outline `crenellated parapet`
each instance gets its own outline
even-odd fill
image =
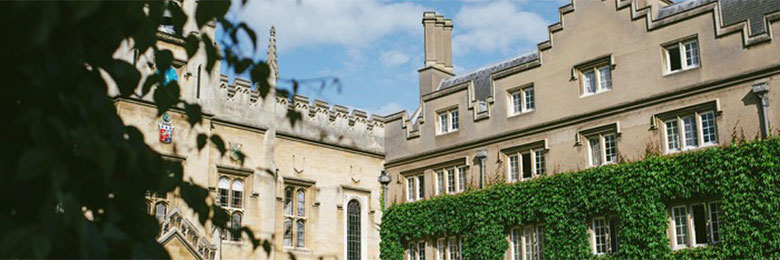
[[[277,135],[304,139],[314,142],[340,146],[376,154],[384,154],[384,130],[385,118],[378,115],[370,115],[364,111],[339,105],[333,105],[321,100],[310,101],[308,97],[300,95],[294,95],[290,97],[270,93],[264,99],[259,91],[248,80],[236,78],[231,85],[227,77],[222,75],[214,100],[208,103],[216,119],[264,129],[274,128]],[[301,118],[292,125],[288,116],[290,111],[295,111]]]

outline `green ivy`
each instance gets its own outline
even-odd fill
[[[509,246],[505,238],[510,227],[531,223],[545,223],[545,237],[544,252],[548,259],[573,259],[594,258],[617,259],[717,259],[780,258],[780,159],[780,139],[775,137],[767,140],[707,149],[668,156],[651,156],[640,161],[593,168],[574,173],[563,173],[514,184],[500,184],[485,189],[466,192],[461,194],[440,196],[424,201],[394,205],[385,211],[382,221],[380,250],[382,259],[402,259],[406,242],[415,239],[461,235],[465,237],[463,252],[464,259],[502,259]],[[714,198],[721,199],[721,243],[711,246],[673,251],[669,248],[667,204],[686,199]],[[591,216],[614,212],[620,219],[622,225],[617,235],[622,245],[615,255],[598,257],[591,256],[586,220]]]

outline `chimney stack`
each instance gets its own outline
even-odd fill
[[[451,46],[452,32],[453,27],[451,19],[445,19],[443,15],[438,15],[434,12],[430,11],[425,11],[423,15],[422,23],[424,28],[425,56],[424,67],[418,71],[420,74],[420,96],[433,92],[444,78],[453,76],[452,69],[452,50]]]

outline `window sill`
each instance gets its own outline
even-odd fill
[[[664,77],[671,76],[683,73],[690,71],[693,71],[698,69],[702,66],[699,65],[697,66],[691,67],[674,71],[666,71],[663,76]]]
[[[719,145],[717,144],[719,143],[707,143],[702,145],[694,147],[689,147],[684,149],[670,150],[667,149],[666,154],[670,155],[673,154],[677,154],[686,152],[691,151],[699,150],[708,148]]]
[[[580,98],[584,98],[601,94],[606,92],[610,92],[612,89],[611,88],[604,90],[600,90],[594,93],[588,93],[582,94],[581,93]]]
[[[520,112],[510,112],[510,115],[507,117],[508,119],[517,117],[533,113],[534,111],[535,113],[535,109],[530,109],[532,110],[528,110]]]
[[[458,132],[458,130],[452,130],[454,131],[450,131],[445,133],[438,133],[437,132],[436,137],[442,136],[445,136],[453,134]]]
[[[311,250],[307,248],[303,247],[296,247],[284,246],[284,248],[283,248],[285,252],[292,252],[307,253],[311,253]]]
[[[228,245],[241,246],[243,245],[242,241],[223,240],[222,239],[222,243]]]

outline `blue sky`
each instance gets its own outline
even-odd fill
[[[276,29],[280,77],[300,79],[323,77],[337,77],[342,84],[340,92],[331,87],[321,91],[317,85],[304,88],[298,93],[317,99],[382,115],[386,115],[405,109],[411,113],[419,106],[418,70],[423,65],[423,31],[421,20],[423,11],[431,10],[453,19],[453,60],[455,73],[459,74],[493,63],[536,50],[536,44],[547,39],[547,26],[558,21],[558,8],[569,0],[480,0],[396,1],[374,0],[251,0],[245,7],[235,4],[231,10],[231,17],[247,22],[258,34],[258,53],[247,53],[259,59],[265,59],[270,25],[275,25]],[[230,74],[224,66],[223,73]]]

